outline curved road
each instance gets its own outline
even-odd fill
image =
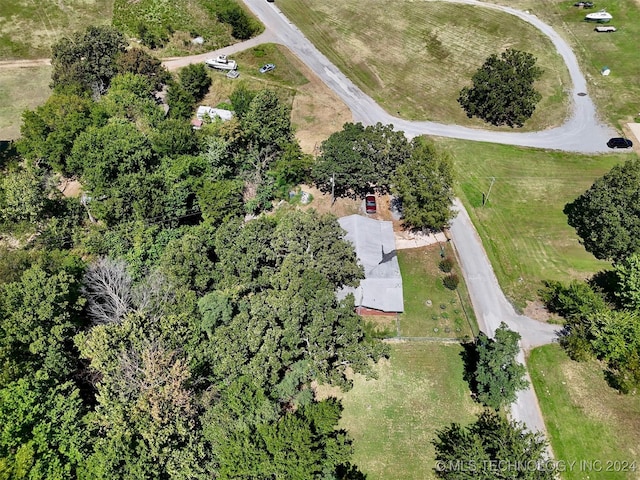
[[[473,0],[446,0],[459,3],[500,10],[518,17],[536,27],[550,39],[566,63],[572,82],[572,115],[566,123],[559,127],[537,132],[497,132],[432,122],[413,122],[394,117],[385,111],[332,64],[280,11],[275,4],[260,0],[244,0],[245,4],[258,16],[279,43],[287,46],[315,72],[351,109],[355,120],[367,124],[381,123],[394,125],[396,129],[404,131],[410,137],[423,134],[497,143],[589,153],[609,151],[605,142],[617,133],[599,121],[594,105],[588,95],[579,97],[578,93],[586,93],[587,82],[580,69],[576,58],[569,45],[548,25],[533,15],[507,7]]]
[[[617,132],[599,121],[594,104],[588,96],[577,95],[587,91],[587,83],[578,65],[577,59],[568,44],[548,25],[533,15],[507,7],[473,0],[444,0],[452,2],[500,10],[518,17],[536,27],[550,39],[566,63],[572,82],[572,116],[562,126],[538,132],[498,132],[430,122],[413,122],[394,117],[386,112],[333,65],[280,11],[276,5],[265,0],[243,0],[265,25],[265,33],[252,39],[209,53],[188,57],[165,59],[163,63],[170,70],[201,61],[219,53],[230,54],[267,42],[279,43],[288,47],[350,107],[355,121],[367,124],[391,124],[411,137],[424,134],[480,141],[588,153],[607,152],[606,141]],[[553,342],[557,337],[558,326],[541,323],[516,313],[502,292],[478,235],[462,204],[456,200],[457,217],[452,221],[451,232],[481,330],[491,337],[502,320],[522,336],[519,360],[524,363],[524,351],[533,347]],[[519,393],[516,401],[511,407],[512,418],[525,423],[533,431],[546,431],[534,391],[530,388]],[[49,64],[47,59],[33,61],[0,62],[0,67],[31,66],[35,64]]]
[[[565,60],[573,83],[573,112],[570,120],[560,127],[541,132],[525,133],[492,132],[430,122],[410,122],[391,116],[360,90],[308,41],[298,29],[288,21],[275,5],[264,0],[244,0],[275,38],[277,43],[285,44],[320,77],[330,88],[336,92],[351,109],[355,120],[368,124],[379,122],[390,124],[412,136],[426,134],[517,145],[585,152],[595,152],[606,151],[606,140],[616,134],[597,120],[595,108],[588,96],[578,96],[577,93],[586,91],[586,81],[570,48],[552,28],[531,15],[506,7],[469,0],[452,0],[456,2],[496,9],[513,14],[534,25],[549,37]],[[478,235],[466,211],[457,199],[454,207],[459,211],[451,226],[451,234],[459,256],[462,270],[481,329],[491,337],[502,321],[521,335],[521,347],[518,360],[524,364],[524,350],[556,341],[558,327],[538,322],[516,313],[502,292]],[[516,400],[511,406],[511,417],[522,422],[532,431],[546,432],[544,422],[534,390],[530,387],[519,392]]]

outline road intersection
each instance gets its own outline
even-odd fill
[[[566,64],[572,81],[572,113],[568,121],[558,127],[543,131],[522,133],[489,131],[431,122],[413,122],[397,118],[386,112],[331,63],[280,11],[275,4],[259,0],[243,0],[263,23],[275,42],[287,46],[338,95],[352,111],[354,120],[367,124],[391,124],[411,137],[424,134],[480,141],[588,153],[607,152],[606,141],[617,133],[599,121],[594,104],[587,94],[587,82],[569,45],[548,25],[529,13],[502,6],[471,0],[446,0],[501,10],[534,25],[551,40]],[[451,225],[451,234],[481,330],[491,337],[502,321],[521,335],[521,348],[518,360],[525,364],[525,350],[556,341],[559,327],[539,322],[517,314],[502,292],[481,241],[463,205],[457,199],[454,206],[458,213]],[[533,387],[518,392],[517,400],[511,405],[511,418],[524,423],[531,431],[546,432],[544,422]]]

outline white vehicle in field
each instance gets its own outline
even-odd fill
[[[220,55],[214,59],[209,59],[205,60],[205,64],[211,68],[222,70],[237,70],[237,62],[234,60],[228,59],[226,55]]]
[[[590,21],[594,21],[604,23],[604,22],[608,22],[613,18],[611,14],[610,14],[604,10],[600,10],[599,12],[590,13],[585,16],[585,20]]]
[[[594,30],[601,33],[604,32],[616,32],[616,27],[611,25],[607,25],[609,26],[596,26]]]

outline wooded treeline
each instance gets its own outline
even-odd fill
[[[245,214],[263,212],[309,174],[311,157],[303,154],[293,136],[289,107],[271,90],[251,91],[241,84],[230,100],[236,116],[231,122],[209,122],[196,132],[188,122],[196,103],[208,88],[208,75],[203,66],[190,66],[174,78],[143,50],[127,49],[119,32],[95,27],[74,42],[58,45],[53,57],[53,94],[44,105],[24,114],[21,140],[1,155],[4,175],[0,190],[2,244],[0,262],[0,478],[94,479],[135,478],[207,479],[214,478],[362,478],[351,462],[351,440],[337,427],[342,407],[336,399],[317,401],[312,385],[329,384],[349,389],[348,370],[370,375],[372,364],[387,353],[384,345],[367,334],[362,321],[354,312],[353,298],[337,301],[335,291],[345,285],[355,285],[364,274],[334,217],[287,208],[245,222]],[[57,189],[63,178],[80,182],[85,196],[67,198]],[[167,117],[154,95],[166,85],[170,109]],[[100,54],[100,64],[87,64],[87,57]]]

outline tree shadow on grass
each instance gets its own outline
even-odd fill
[[[13,141],[9,140],[0,140],[0,169],[9,163],[10,160],[16,158],[18,154]]]
[[[470,342],[462,343],[463,350],[460,352],[460,356],[463,362],[463,379],[467,382],[472,393],[472,397],[475,399],[477,395],[477,383],[475,379],[475,374],[479,359],[476,343],[472,341]]]

